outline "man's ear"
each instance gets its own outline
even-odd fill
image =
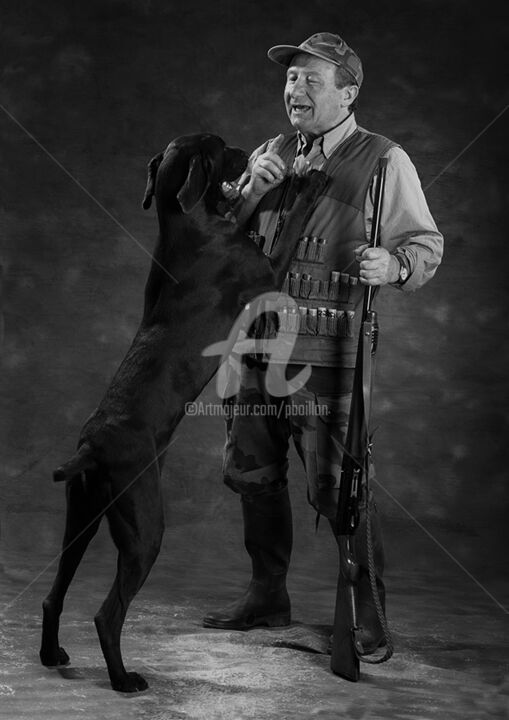
[[[147,209],[150,207],[155,188],[155,183],[158,169],[164,156],[164,153],[160,153],[151,159],[148,165],[148,175],[146,188],[142,204],[143,209]]]
[[[343,106],[348,107],[354,102],[357,97],[359,93],[359,89],[357,85],[348,85],[343,88]]]
[[[192,158],[190,162],[188,173],[185,183],[177,194],[177,198],[184,213],[190,213],[196,205],[203,197],[210,184],[209,172],[205,166],[205,162],[200,154],[196,154]]]

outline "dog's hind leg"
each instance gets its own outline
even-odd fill
[[[77,476],[66,484],[67,513],[63,547],[55,580],[49,594],[43,602],[43,622],[40,658],[43,665],[50,666],[66,665],[69,661],[69,657],[63,648],[59,646],[59,620],[63,607],[64,598],[78,566],[89,543],[97,531],[101,518],[101,504],[97,488],[102,486],[97,477],[90,478],[90,486],[94,490],[87,491],[85,482],[81,476]],[[98,471],[87,473],[87,475],[97,475]]]
[[[113,689],[124,692],[134,692],[146,689],[148,685],[142,676],[134,672],[127,672],[123,663],[120,646],[121,631],[129,605],[142,586],[159,552],[164,528],[164,517],[158,464],[154,454],[152,461],[148,461],[138,472],[132,468],[127,486],[125,480],[116,482],[113,473],[112,493],[119,496],[107,512],[112,537],[118,549],[117,574],[111,590],[95,618],[95,622]]]

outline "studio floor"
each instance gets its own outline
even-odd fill
[[[389,592],[388,614],[397,650],[390,662],[377,666],[361,666],[361,680],[354,685],[331,674],[326,649],[334,600],[335,552],[322,527],[297,546],[288,584],[293,602],[293,622],[289,628],[254,630],[247,633],[203,629],[199,621],[206,610],[228,599],[248,576],[236,537],[226,536],[222,549],[219,518],[209,515],[201,526],[183,524],[167,531],[159,561],[131,609],[124,629],[123,650],[126,666],[143,674],[151,686],[143,694],[125,695],[111,691],[92,620],[113,578],[115,560],[106,529],[102,529],[91,547],[69,592],[61,624],[61,642],[72,658],[67,668],[47,669],[39,664],[40,604],[52,581],[54,553],[27,553],[9,541],[9,523],[0,575],[0,589],[3,608],[0,630],[0,717],[6,720],[145,719],[268,720],[286,718],[426,720],[433,718],[457,720],[509,717],[508,616],[495,600],[502,601],[508,589],[499,575],[476,570],[476,576],[486,583],[484,590],[409,523],[393,525],[388,547],[393,559],[387,573]],[[465,540],[449,532],[448,547],[459,546]],[[20,524],[30,519],[21,513],[9,515],[12,523]]]

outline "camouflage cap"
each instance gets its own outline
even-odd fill
[[[286,45],[278,45],[270,48],[267,53],[270,60],[282,65],[288,67],[292,58],[299,53],[307,53],[342,67],[351,75],[357,85],[361,86],[363,78],[363,73],[361,60],[339,35],[326,32],[322,32],[312,35],[298,46]]]

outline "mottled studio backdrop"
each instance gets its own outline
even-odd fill
[[[154,211],[141,211],[147,160],[178,134],[213,131],[248,150],[288,126],[282,102],[283,70],[265,59],[269,45],[299,42],[315,31],[339,32],[362,57],[366,77],[357,114],[359,124],[397,140],[414,159],[435,218],[446,239],[446,257],[433,282],[411,297],[387,288],[379,305],[382,329],[377,375],[376,450],[379,480],[397,501],[378,489],[387,534],[396,544],[399,524],[409,518],[398,502],[443,542],[454,532],[454,553],[468,568],[493,566],[503,547],[507,508],[508,322],[506,196],[508,112],[495,119],[507,104],[507,21],[494,4],[436,0],[278,2],[127,0],[47,2],[2,3],[0,34],[1,105],[0,230],[4,332],[1,354],[0,528],[3,551],[52,554],[58,549],[62,530],[63,487],[51,484],[51,471],[72,452],[81,423],[95,407],[129,345],[141,315],[143,288],[157,231]],[[223,431],[220,418],[187,418],[180,427],[165,468],[165,503],[178,552],[213,552],[216,543],[240,549],[237,499],[221,485],[220,462]],[[293,454],[292,489],[296,518],[307,538],[313,535],[313,512],[306,506],[303,474]],[[427,553],[421,530],[415,525],[416,547]],[[205,539],[198,529],[205,519],[213,530]],[[213,386],[206,390],[207,399],[214,401]]]

